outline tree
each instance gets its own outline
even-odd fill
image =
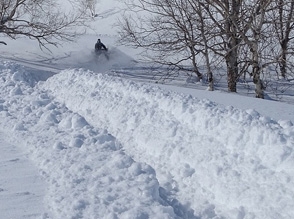
[[[241,33],[241,39],[245,42],[248,47],[251,54],[250,62],[251,70],[252,68],[251,74],[253,77],[253,81],[255,85],[255,94],[257,98],[264,98],[264,93],[265,87],[262,80],[261,76],[262,70],[268,64],[262,55],[262,51],[265,50],[265,46],[261,47],[261,45],[268,45],[266,44],[262,44],[268,36],[265,34],[268,34],[266,23],[267,13],[272,2],[271,0],[258,0],[253,2],[249,1],[245,6],[246,10],[243,11],[244,17],[242,21],[242,31],[238,31]]]
[[[264,98],[264,94],[263,91],[265,87],[261,78],[261,74],[262,70],[267,64],[262,53],[266,48],[266,36],[267,30],[266,25],[267,21],[266,19],[267,13],[272,2],[271,0],[258,0],[254,1],[250,0],[202,0],[202,5],[210,16],[211,20],[215,23],[217,28],[216,37],[219,36],[218,39],[220,47],[226,53],[217,52],[220,56],[224,55],[227,69],[228,90],[232,92],[236,92],[236,86],[239,78],[246,70],[251,69],[250,73],[253,77],[253,81],[255,85],[256,98]],[[213,49],[213,51],[217,51],[217,49]],[[249,54],[249,56],[245,56],[245,54]]]
[[[120,22],[120,38],[122,43],[137,47],[143,48],[146,50],[145,57],[157,63],[168,66],[168,69],[175,70],[175,69],[193,72],[200,79],[202,79],[202,74],[199,70],[199,59],[197,58],[202,52],[204,47],[202,43],[201,33],[197,25],[197,20],[199,20],[194,12],[190,1],[182,0],[140,0],[127,4],[131,10],[132,15],[130,16],[125,15]],[[191,64],[192,68],[187,68],[187,63]],[[142,12],[134,14],[138,11]]]
[[[237,82],[239,75],[239,65],[238,61],[239,55],[239,45],[241,42],[239,36],[239,30],[238,25],[240,24],[241,16],[241,10],[242,0],[203,0],[205,1],[200,1],[203,7],[206,11],[210,17],[211,21],[215,23],[215,30],[214,37],[218,43],[213,46],[212,50],[218,55],[224,57],[226,63],[227,73],[228,90],[231,92],[237,92]]]
[[[54,0],[2,0],[0,3],[0,33],[5,36],[15,39],[20,36],[25,36],[37,40],[42,48],[47,48],[47,44],[51,44],[57,46],[59,40],[72,40],[75,35],[83,29],[78,29],[84,26],[87,19],[84,4],[82,4],[77,0],[66,0],[62,2],[65,6],[61,6]],[[6,44],[3,40],[2,43]]]
[[[92,17],[96,17],[97,16],[96,11],[96,5],[98,0],[86,0],[86,6],[90,11]]]
[[[293,40],[294,18],[294,1],[290,0],[198,0],[129,0],[131,11],[142,15],[137,17],[133,14],[129,17],[125,16],[121,25],[122,29],[120,33],[122,41],[134,46],[144,48],[152,61],[186,70],[184,66],[189,62],[193,72],[201,79],[201,74],[199,66],[205,64],[211,91],[213,87],[212,67],[220,60],[225,63],[228,88],[229,92],[237,92],[237,83],[242,75],[251,75],[255,88],[255,94],[257,98],[264,98],[264,91],[272,74],[268,69],[274,65],[279,67],[280,74],[285,78],[288,70],[294,67],[293,63],[294,47]]]
[[[199,45],[200,43],[199,48],[203,48],[204,49],[200,50],[204,58],[207,72],[208,84],[209,82],[208,90],[213,91],[214,89],[214,79],[212,71],[211,56],[213,45],[214,32],[215,26],[211,20],[209,20],[209,16],[205,11],[203,5],[204,4],[205,6],[205,3],[199,1],[189,0],[188,1],[196,16],[196,20],[193,20],[197,22],[196,26],[199,31],[200,35],[199,40],[200,40]]]
[[[294,1],[290,0],[279,0],[273,2],[273,10],[271,10],[271,19],[274,29],[273,33],[275,33],[274,36],[277,41],[278,41],[278,45],[280,46],[280,53],[278,58],[278,62],[280,70],[280,73],[283,78],[286,78],[287,74],[287,69],[289,65],[289,62],[288,57],[293,54],[293,48],[294,47],[290,48],[291,42],[293,40],[294,20]]]

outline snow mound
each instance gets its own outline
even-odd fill
[[[291,218],[294,214],[293,206],[294,186],[293,182],[294,170],[294,155],[293,151],[294,141],[294,127],[289,123],[282,126],[277,122],[261,115],[253,110],[241,110],[231,107],[222,107],[208,100],[199,100],[191,96],[162,90],[158,87],[126,80],[82,70],[66,70],[44,82],[42,87],[45,91],[50,90],[57,100],[65,104],[68,108],[84,117],[92,126],[105,128],[121,142],[126,152],[132,154],[136,160],[147,162],[155,169],[160,184],[170,196],[178,197],[185,206],[189,206],[195,210],[195,216],[203,218]]]
[[[118,141],[104,129],[97,129],[90,125],[82,115],[71,111],[62,104],[54,100],[51,95],[35,86],[33,90],[26,81],[29,72],[18,73],[16,78],[12,68],[8,69],[2,64],[0,68],[0,80],[5,83],[0,83],[1,103],[0,114],[1,128],[10,134],[10,141],[25,146],[24,150],[28,152],[30,157],[39,169],[41,174],[47,183],[46,206],[48,211],[43,214],[43,218],[167,218],[176,218],[174,211],[159,195],[159,184],[154,170],[148,164],[135,162],[130,156],[126,154]],[[22,95],[12,92],[17,86],[22,90]]]

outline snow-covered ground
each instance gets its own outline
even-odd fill
[[[80,37],[76,43],[65,43],[62,48],[52,48],[52,53],[41,52],[36,43],[25,39],[14,41],[7,39],[8,46],[1,46],[0,67],[0,218],[48,218],[52,219],[67,218],[118,218],[143,219],[148,218],[227,219],[261,219],[294,218],[294,111],[291,103],[257,99],[240,94],[247,94],[241,90],[238,94],[228,94],[223,86],[212,92],[206,91],[202,84],[190,84],[182,78],[164,85],[154,84],[154,76],[149,73],[148,66],[136,61],[138,51],[117,45],[115,33],[104,22],[105,32],[90,33]],[[96,59],[91,51],[98,36],[110,49],[110,60]],[[110,19],[110,13],[119,12],[118,8],[102,0],[101,13]],[[284,100],[293,100],[294,93],[290,93]]]

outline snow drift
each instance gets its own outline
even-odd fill
[[[195,215],[205,218],[223,217],[228,218],[289,218],[294,215],[293,204],[293,192],[294,161],[293,157],[294,133],[293,123],[284,121],[279,123],[261,115],[253,110],[242,111],[231,107],[223,108],[207,100],[200,100],[186,95],[165,91],[155,86],[137,83],[101,74],[97,74],[80,70],[66,70],[46,81],[41,87],[45,90],[50,90],[57,100],[63,103],[70,109],[80,114],[91,124],[96,127],[103,127],[119,139],[127,153],[132,155],[135,160],[146,162],[155,168],[159,182],[164,189],[172,196],[178,197],[186,205],[195,210]]]
[[[118,141],[104,129],[95,128],[77,113],[71,111],[62,104],[58,103],[44,90],[38,89],[35,81],[32,76],[18,65],[4,61],[0,66],[0,132],[5,133],[9,136],[8,140],[18,145],[24,145],[21,149],[27,152],[39,170],[47,185],[45,201],[46,212],[41,215],[31,215],[31,218],[75,218],[147,218],[176,218],[174,211],[159,195],[160,187],[153,168],[144,163],[135,162],[130,156],[126,154]],[[0,192],[7,190],[1,186]],[[25,211],[28,209],[20,209]]]
[[[252,110],[241,110],[231,107],[223,107],[207,100],[200,100],[191,96],[164,90],[151,84],[145,84],[82,70],[65,70],[44,81],[39,81],[34,75],[18,65],[8,62],[2,62],[0,66],[0,132],[9,134],[11,142],[22,145],[38,168],[47,185],[45,200],[46,211],[41,217],[46,218],[218,218],[290,218],[294,217],[293,202],[294,191],[293,178],[294,174],[293,165],[294,126],[291,121],[275,121]]]

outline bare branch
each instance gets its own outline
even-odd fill
[[[73,40],[76,35],[83,32],[83,30],[89,18],[85,12],[87,10],[83,4],[80,4],[78,0],[65,0],[63,3],[67,5],[67,10],[60,10],[61,6],[54,0],[7,0],[0,2],[0,33],[9,37],[15,39],[19,36],[24,36],[35,39],[39,42],[40,47],[47,48],[47,45],[53,45],[57,46],[60,40]]]

